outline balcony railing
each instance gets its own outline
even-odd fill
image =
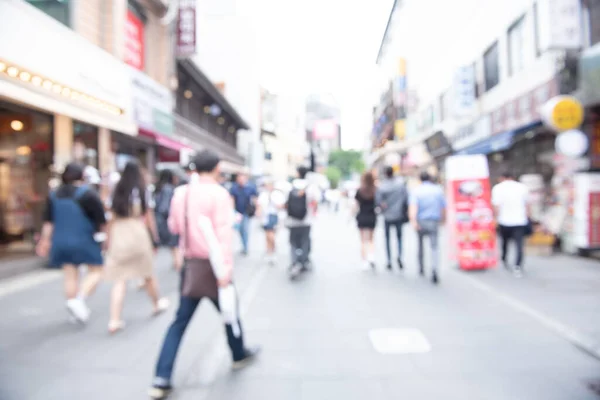
[[[221,158],[227,161],[238,164],[244,164],[244,159],[237,151],[235,147],[210,133],[206,130],[193,123],[179,115],[175,114],[174,116],[175,122],[175,129],[178,135],[188,141],[189,146],[198,149],[208,149],[214,151],[221,156]]]

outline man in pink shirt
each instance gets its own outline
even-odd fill
[[[207,217],[211,222],[222,252],[222,267],[226,270],[221,279],[216,279],[212,271],[203,284],[206,288],[206,294],[198,298],[181,295],[179,307],[174,321],[168,329],[157,364],[153,384],[149,394],[153,399],[162,399],[168,396],[171,391],[171,377],[179,345],[186,329],[198,305],[203,297],[208,297],[218,309],[218,287],[227,287],[231,284],[233,265],[233,203],[228,191],[218,183],[220,175],[219,156],[209,151],[203,151],[196,156],[190,166],[191,173],[189,184],[176,188],[171,204],[168,222],[171,232],[180,236],[180,244],[186,261],[184,267],[193,259],[209,263],[209,246],[199,223],[200,217]],[[245,348],[241,326],[239,332],[235,334],[232,325],[226,323],[226,331],[228,342],[232,355],[234,368],[243,367],[257,355],[259,348]],[[182,288],[185,274],[183,270],[182,275]]]

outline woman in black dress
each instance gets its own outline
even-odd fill
[[[358,208],[358,212],[356,217],[361,239],[361,253],[362,259],[366,266],[373,268],[375,267],[374,247],[373,238],[377,218],[375,208],[375,198],[376,188],[374,176],[371,172],[365,172],[361,179],[361,185],[356,194],[355,198]]]

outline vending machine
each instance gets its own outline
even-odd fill
[[[491,189],[487,159],[484,155],[458,155],[447,158],[445,166],[446,176],[446,190],[448,202],[447,206],[449,247],[451,256],[457,263],[460,269],[466,270],[485,269],[495,267],[498,259],[494,218],[494,214],[491,202]]]

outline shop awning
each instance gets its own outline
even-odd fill
[[[159,145],[168,149],[174,150],[179,152],[179,151],[187,149],[192,149],[191,147],[184,144],[182,142],[175,139],[171,138],[143,129],[139,129],[139,135],[142,136],[154,139],[155,143]]]
[[[526,132],[541,126],[541,122],[536,121],[532,123],[514,130],[507,131],[502,133],[488,138],[462,150],[455,154],[460,155],[488,154],[509,149],[512,145],[514,141],[514,137],[519,134]]]

